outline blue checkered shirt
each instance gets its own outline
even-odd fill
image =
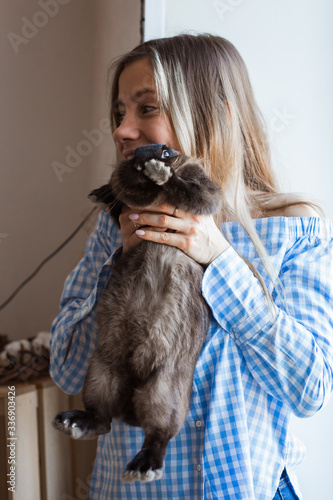
[[[256,229],[266,248],[283,287],[283,294],[277,293],[261,263],[247,234],[237,222],[225,223],[223,229],[232,246],[219,256],[205,271],[202,283],[202,293],[211,309],[211,320],[206,340],[196,366],[189,413],[183,429],[169,442],[162,479],[149,483],[122,484],[119,476],[141,447],[143,440],[143,430],[114,421],[110,433],[99,437],[97,454],[91,482],[91,496],[92,500],[129,499],[178,499],[271,500],[275,494],[281,473],[285,466],[298,492],[294,471],[304,457],[304,446],[289,430],[291,413],[303,418],[311,416],[324,406],[331,394],[333,382],[333,302],[332,223],[320,218],[297,218],[274,217],[255,220]],[[61,310],[52,327],[51,358],[51,376],[61,389],[73,395],[81,390],[90,360],[97,344],[96,305],[108,278],[115,254],[122,244],[121,233],[108,215],[101,211],[95,228],[88,241],[85,255],[67,279],[61,301]],[[261,274],[274,300],[273,311],[268,307],[261,286],[239,254],[251,261]]]

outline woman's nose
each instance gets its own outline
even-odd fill
[[[115,141],[120,142],[127,140],[136,140],[140,137],[140,132],[138,123],[134,116],[129,115],[131,114],[126,114],[117,128],[113,131],[113,137]]]

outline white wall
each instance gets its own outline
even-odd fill
[[[329,215],[333,216],[333,172],[332,166],[333,148],[332,132],[333,124],[333,73],[332,58],[333,32],[330,25],[333,15],[333,4],[327,0],[319,0],[315,3],[309,0],[212,0],[148,0],[146,8],[146,37],[171,36],[180,32],[209,32],[225,37],[237,47],[247,65],[256,96],[270,129],[275,167],[284,190],[308,193],[323,205]],[[166,12],[164,26],[160,26],[159,19],[162,12]]]
[[[146,0],[146,39],[161,36],[171,36],[180,32],[208,32],[225,37],[238,48],[247,65],[258,102],[269,126],[275,168],[283,190],[307,193],[320,203],[329,215],[333,216],[333,171],[332,167],[333,149],[332,133],[333,125],[333,71],[332,60],[333,32],[331,27],[333,16],[333,4],[328,0],[278,0]],[[299,469],[298,476],[305,500],[332,500],[333,496],[333,400],[326,408],[310,419],[294,419],[292,425],[294,431],[306,444],[308,452],[306,460]],[[164,23],[154,21],[164,13]]]

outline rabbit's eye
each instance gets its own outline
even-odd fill
[[[170,154],[168,150],[163,150],[161,156],[163,159],[166,159],[170,157]]]

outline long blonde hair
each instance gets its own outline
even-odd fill
[[[118,96],[118,82],[120,74],[127,65],[141,58],[148,58],[153,66],[158,96],[163,111],[170,119],[176,136],[184,154],[198,159],[211,177],[221,188],[223,195],[223,209],[218,222],[234,219],[238,220],[250,237],[271,279],[276,283],[276,276],[269,260],[268,255],[255,229],[252,219],[251,213],[267,214],[271,210],[301,202],[299,201],[282,202],[271,166],[271,156],[264,121],[256,102],[245,63],[236,48],[226,39],[208,34],[193,35],[183,34],[174,37],[147,41],[120,58],[112,65],[113,77],[111,92],[111,129],[118,127],[116,110],[114,104]]]

